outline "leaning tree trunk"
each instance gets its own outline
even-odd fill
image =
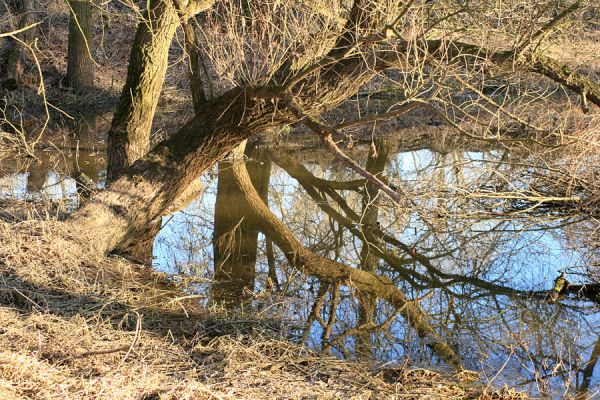
[[[286,102],[273,100],[288,95],[276,87],[237,87],[206,103],[204,108],[178,132],[168,139],[160,143],[149,153],[124,170],[121,176],[72,215],[70,224],[75,228],[95,231],[99,251],[106,252],[124,250],[134,236],[141,234],[149,223],[163,214],[173,200],[185,190],[189,183],[247,138],[281,124],[297,122],[297,118],[288,109],[279,107]],[[294,90],[302,90],[304,110],[312,113],[333,108],[353,94],[382,70],[398,60],[394,57],[384,61],[378,54],[368,53],[348,57],[313,74],[303,74],[290,90],[289,96],[294,96]],[[127,138],[127,132],[122,131],[121,139]],[[130,66],[130,71],[136,67]]]
[[[79,92],[94,85],[94,61],[92,57],[93,17],[93,5],[91,0],[74,1],[70,0],[68,4],[70,8],[70,15],[68,43],[67,71],[65,81],[66,85]]]
[[[7,58],[5,74],[2,84],[3,88],[10,91],[16,90],[19,87],[26,63],[26,48],[22,43],[30,44],[34,35],[34,29],[29,29],[18,34],[16,38],[24,43],[11,39],[9,53]],[[22,29],[32,24],[34,20],[33,7],[33,0],[16,0],[17,8],[17,12],[19,16],[18,29]]]
[[[148,12],[143,13],[149,20],[144,20],[139,23],[132,46],[129,62],[127,77],[108,134],[108,159],[107,182],[114,181],[120,171],[142,157],[149,151],[151,126],[166,73],[168,61],[169,48],[179,22],[179,17],[176,9],[170,0],[152,0]]]
[[[403,59],[396,53],[402,50],[402,44],[391,49],[367,43],[368,48],[363,52],[350,52],[329,63],[318,63],[305,69],[295,78],[291,78],[285,88],[276,85],[263,87],[237,87],[208,103],[204,109],[171,138],[160,143],[152,151],[125,170],[123,175],[72,215],[70,223],[75,229],[94,230],[99,251],[105,252],[124,249],[133,237],[142,232],[149,223],[162,215],[173,201],[193,180],[243,141],[256,133],[281,124],[298,122],[298,118],[287,107],[288,99],[296,97],[301,101],[303,110],[310,116],[332,109],[351,96],[381,71],[401,64]],[[133,49],[129,74],[145,61],[136,59],[140,55]],[[124,141],[130,136],[123,130],[120,134],[112,133],[113,141],[116,136]],[[127,112],[140,112],[140,108],[126,106]],[[151,36],[147,31],[146,38],[141,44],[151,43]],[[117,119],[122,117],[124,107],[119,107]],[[169,7],[160,0],[158,7]],[[165,17],[160,19],[160,25],[170,18]],[[153,66],[147,66],[148,72],[153,72]],[[133,80],[137,82],[143,77],[138,77]],[[145,85],[136,85],[140,90]]]
[[[121,170],[145,155],[149,151],[151,128],[158,101],[163,85],[168,63],[168,52],[175,32],[180,22],[187,26],[187,19],[192,15],[209,7],[215,0],[193,0],[184,5],[180,1],[162,0],[153,0],[149,3],[148,18],[139,23],[131,50],[127,77],[108,135],[108,151],[107,184],[116,179]],[[137,237],[130,241],[130,246],[120,251],[129,258],[146,264],[151,261],[153,253],[153,242],[161,227],[161,214],[146,224],[146,229],[137,232]],[[183,190],[181,202],[199,191],[199,181]]]

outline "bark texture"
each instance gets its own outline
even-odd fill
[[[185,189],[188,184],[243,141],[257,133],[282,124],[296,122],[297,118],[289,111],[280,108],[277,99],[282,97],[281,87],[237,87],[206,103],[202,111],[198,114],[171,138],[160,143],[152,151],[125,170],[121,176],[103,191],[95,196],[71,217],[70,222],[74,228],[96,231],[98,250],[106,252],[123,250],[151,221],[163,214],[173,200]],[[295,90],[301,90],[304,110],[310,114],[333,108],[353,94],[390,63],[381,61],[376,53],[370,55],[360,54],[352,55],[332,65],[298,79],[290,90],[292,97]],[[122,130],[121,138],[132,137]]]
[[[120,251],[126,249],[133,240],[144,232],[150,222],[165,214],[171,203],[182,194],[193,180],[247,138],[272,124],[271,115],[273,110],[258,103],[242,89],[235,89],[222,96],[202,113],[198,115],[188,123],[173,137],[159,144],[147,155],[125,170],[121,176],[104,190],[91,198],[86,204],[72,215],[69,222],[76,229],[91,230],[97,239],[97,245],[100,252]]]
[[[169,49],[176,30],[180,23],[186,23],[190,17],[210,7],[216,0],[150,0],[148,9],[143,14],[146,19],[140,22],[136,31],[130,55],[127,77],[108,134],[108,159],[107,182],[114,181],[121,170],[145,155],[149,150],[152,123],[162,89],[168,64]]]
[[[90,0],[82,1],[69,1],[70,13],[68,44],[67,70],[65,83],[69,86],[79,92],[94,85],[94,62],[92,58],[93,16],[93,6]]]
[[[137,29],[132,46],[129,62],[127,77],[108,134],[108,159],[107,182],[113,182],[121,170],[145,155],[149,151],[151,126],[162,88],[167,68],[169,48],[179,22],[179,15],[170,0],[152,0],[150,4],[150,8],[145,15],[147,19],[140,22]]]
[[[5,76],[2,83],[3,88],[10,91],[16,90],[20,86],[22,77],[26,63],[26,47],[15,39],[11,38],[10,48],[6,63],[6,69]],[[16,1],[16,11],[19,15],[18,29],[22,29],[30,25],[34,22],[33,4],[33,0],[20,0]],[[30,44],[33,39],[35,32],[34,28],[18,33],[16,37],[26,44]]]

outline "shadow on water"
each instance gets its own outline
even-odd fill
[[[600,386],[600,317],[598,304],[566,292],[553,302],[549,293],[561,272],[574,284],[598,283],[598,227],[597,220],[556,202],[541,202],[516,193],[526,193],[529,186],[539,183],[540,170],[528,163],[529,153],[480,145],[429,140],[379,141],[370,146],[355,146],[351,155],[367,168],[406,195],[402,205],[391,204],[373,185],[364,182],[318,147],[305,146],[290,150],[256,146],[246,151],[246,168],[257,191],[273,213],[295,234],[305,247],[318,254],[347,265],[386,276],[425,311],[437,333],[460,355],[466,368],[481,371],[484,382],[514,386],[536,395],[594,397]],[[324,283],[293,270],[273,242],[263,234],[230,170],[233,160],[225,160],[201,178],[205,190],[184,209],[164,218],[162,228],[154,241],[154,267],[167,273],[193,275],[198,283],[196,289],[206,295],[206,305],[220,304],[233,309],[242,307],[285,316],[305,324],[304,339],[310,347],[348,358],[370,358],[382,363],[398,364],[409,360],[412,365],[445,368],[442,362],[390,304],[346,286]],[[2,197],[33,198],[40,195],[71,200],[75,205],[82,191],[76,177],[84,173],[96,188],[104,179],[103,163],[95,147],[84,145],[80,144],[61,153],[48,152],[38,162],[17,170],[3,165]]]

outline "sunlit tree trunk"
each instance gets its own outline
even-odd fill
[[[93,20],[93,3],[89,0],[81,1],[67,1],[70,8],[70,15],[68,45],[67,70],[65,82],[67,85],[79,92],[94,85],[94,62],[92,56]]]
[[[130,165],[149,151],[151,126],[162,88],[167,68],[169,48],[179,22],[178,13],[170,0],[151,0],[149,10],[143,12],[144,19],[139,23],[131,49],[127,77],[108,134],[108,151],[107,182],[112,182],[123,168]]]
[[[107,183],[115,180],[121,170],[145,155],[149,150],[152,123],[164,81],[168,64],[169,49],[177,28],[182,22],[189,36],[190,28],[193,35],[193,29],[187,22],[190,17],[210,7],[216,0],[150,0],[148,9],[144,11],[133,41],[129,61],[127,76],[108,134],[108,152]],[[188,37],[188,42],[193,45],[194,37]]]
[[[152,123],[166,74],[169,50],[175,32],[181,21],[184,25],[186,36],[186,42],[193,29],[187,22],[188,17],[210,6],[215,0],[202,0],[187,2],[164,0],[154,0],[149,3],[149,8],[143,16],[147,17],[139,23],[131,50],[127,77],[108,135],[108,148],[107,183],[111,182],[117,178],[121,170],[145,155],[150,150],[150,139]],[[133,259],[146,263],[152,259],[153,242],[161,227],[161,216],[157,216],[154,220],[148,222],[145,229],[138,231],[136,237],[131,239],[128,247],[121,249],[122,253]],[[199,190],[199,186],[194,184],[184,190],[182,196],[187,199]],[[194,97],[194,104],[197,109],[201,100]],[[192,61],[198,64],[197,56],[195,52]],[[190,6],[184,10],[176,7]],[[195,43],[192,36],[190,44]]]

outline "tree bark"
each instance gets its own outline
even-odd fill
[[[93,3],[89,0],[76,1],[70,0],[68,4],[70,8],[70,20],[69,25],[68,48],[67,70],[65,82],[67,86],[73,88],[76,92],[80,92],[94,85],[94,61],[92,57],[93,21]]]
[[[25,46],[16,40],[11,38],[9,53],[7,59],[5,76],[1,86],[7,90],[12,91],[17,89],[20,85],[26,62],[25,50]],[[19,16],[18,29],[22,29],[32,24],[34,20],[33,7],[33,0],[18,0],[16,3]],[[17,38],[27,44],[31,42],[35,33],[35,29],[29,29],[16,35]]]
[[[251,110],[245,111],[244,100],[249,104],[256,102],[246,96],[242,90],[236,89],[222,96],[204,113],[198,115],[189,122],[173,137],[159,144],[146,156],[127,168],[119,178],[91,199],[72,215],[69,222],[73,228],[91,230],[97,239],[98,251],[105,252],[124,250],[135,237],[143,233],[150,222],[164,214],[169,206],[188,186],[191,182],[245,139],[264,127],[270,125],[270,110],[266,112],[259,107],[256,113]]]
[[[70,223],[74,228],[96,231],[98,250],[104,252],[124,250],[136,234],[141,234],[148,223],[160,216],[188,184],[243,141],[255,134],[285,123],[297,122],[297,118],[288,110],[280,108],[277,99],[282,97],[281,88],[276,86],[259,87],[237,87],[206,103],[202,111],[170,138],[157,145],[152,151],[125,170],[121,176],[72,215]],[[301,96],[293,90],[301,91],[304,110],[310,114],[333,108],[353,94],[382,70],[390,66],[390,62],[382,62],[376,53],[352,55],[331,65],[317,69],[298,80],[290,90],[291,95]],[[130,137],[124,130],[120,138]],[[112,148],[120,148],[112,141]]]
[[[147,18],[139,23],[131,49],[127,77],[108,134],[108,152],[107,183],[115,180],[121,170],[145,155],[149,151],[151,126],[162,88],[167,68],[169,48],[179,22],[178,13],[170,0],[151,0],[149,9],[143,13]]]
[[[110,183],[116,179],[120,171],[142,157],[149,151],[151,127],[163,84],[168,64],[169,49],[176,30],[181,22],[186,24],[190,17],[210,7],[216,0],[149,0],[149,8],[143,12],[145,19],[139,23],[131,49],[127,77],[108,134],[108,155],[107,182]]]

